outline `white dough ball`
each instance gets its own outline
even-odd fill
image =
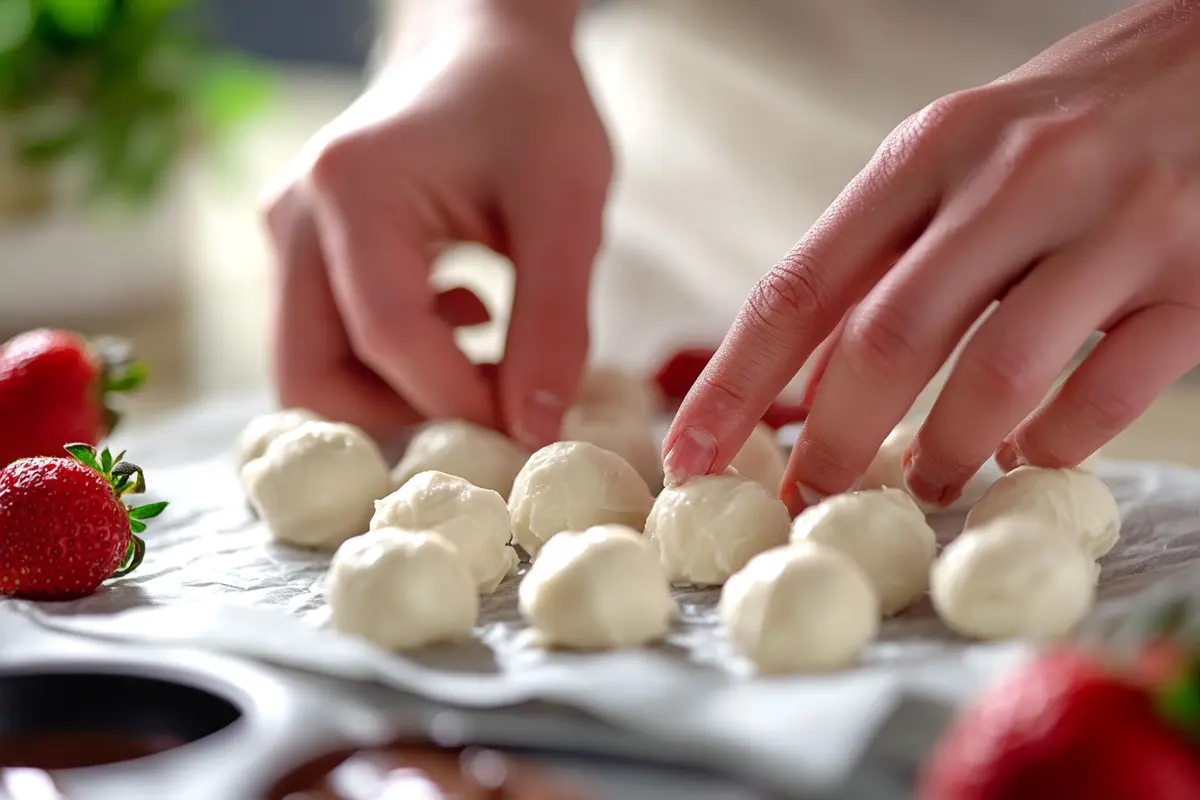
[[[792,523],[791,538],[793,542],[808,540],[835,548],[854,560],[869,578],[880,599],[882,613],[887,617],[903,611],[928,590],[929,572],[937,552],[936,535],[911,497],[899,489],[885,488],[833,496],[803,511]]]
[[[342,423],[309,421],[273,440],[261,457],[250,461],[242,470],[241,477],[249,502],[277,541],[295,546],[332,550],[349,538],[368,530],[375,500],[385,495],[389,489],[387,466],[375,442],[357,427]]]
[[[363,638],[387,649],[402,650],[465,638],[471,633],[479,615],[479,600],[470,570],[455,547],[439,534],[382,527],[349,540],[337,550],[330,565],[325,591],[333,629]]]
[[[468,565],[480,593],[491,594],[517,564],[515,549],[509,545],[512,538],[508,508],[504,498],[494,491],[475,486],[464,479],[436,471],[419,473],[386,497],[375,502],[375,512],[370,522],[371,531],[386,527],[437,532],[454,545]]]
[[[321,416],[306,409],[298,408],[291,408],[276,411],[258,416],[248,423],[236,440],[234,446],[235,464],[239,470],[252,460],[261,457],[273,440],[306,422],[323,421]]]
[[[904,478],[903,459],[904,453],[924,422],[924,418],[908,418],[900,422],[887,436],[859,483],[861,489],[870,490],[888,487],[908,491]],[[960,512],[970,508],[999,476],[1000,471],[993,461],[988,461],[964,486],[959,498],[945,507],[941,507],[913,498],[919,507],[925,514],[932,514]]]
[[[1054,532],[1031,517],[999,519],[985,527],[966,531],[944,549],[931,571],[931,595],[936,612],[946,625],[961,635],[983,639],[1018,637],[1049,639],[1066,634],[1088,613],[1094,602],[1096,583],[1093,562],[1069,539]]]
[[[635,374],[610,366],[595,366],[585,373],[573,403],[575,407],[583,410],[590,419],[612,419],[629,417],[651,419],[660,412],[662,404],[660,394],[651,382]]]
[[[779,493],[786,465],[786,460],[775,431],[765,424],[759,423],[753,430],[746,442],[730,464],[737,474],[760,483],[770,492]]]
[[[603,650],[635,647],[663,638],[677,609],[657,557],[637,531],[621,525],[601,525],[582,532],[562,532],[546,542],[519,586],[519,608],[524,619],[536,629],[543,645],[582,650]]]
[[[630,463],[654,492],[662,486],[663,478],[662,460],[652,424],[648,418],[630,417],[610,419],[589,418],[583,409],[573,408],[564,416],[561,437],[564,441],[581,441],[588,442],[618,455]]]
[[[996,520],[1017,515],[1030,515],[1040,527],[1065,534],[1093,560],[1107,554],[1118,541],[1121,523],[1120,512],[1115,499],[1105,483],[1093,473],[1084,469],[1050,469],[1026,466],[1016,469],[997,480],[971,509],[966,520],[967,529],[982,527]]]
[[[654,499],[646,483],[629,463],[618,455],[588,442],[559,442],[544,447],[533,454],[516,477],[508,504],[515,541],[531,556],[535,556],[545,542],[560,532],[585,530],[595,525],[622,524],[641,531]]]
[[[655,501],[645,525],[645,535],[656,549],[670,581],[677,585],[714,586],[722,584],[757,554],[787,542],[791,516],[782,502],[759,483],[733,474],[697,477],[679,486],[665,488]]]
[[[886,437],[876,455],[862,477],[859,486],[865,490],[885,488],[905,489],[902,461],[904,452],[919,430],[923,420],[910,418],[901,421]]]
[[[528,453],[512,440],[497,431],[465,421],[446,421],[427,424],[413,436],[401,460],[393,470],[391,475],[393,488],[398,488],[420,472],[437,471],[463,478],[476,486],[494,491],[507,498],[511,490],[513,481],[528,457]]]
[[[876,637],[880,624],[879,600],[866,575],[853,561],[837,550],[811,542],[802,542],[761,552],[728,580],[721,593],[718,610],[733,646],[765,674],[834,670],[854,663],[864,646]]]

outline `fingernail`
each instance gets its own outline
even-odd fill
[[[831,495],[815,489],[801,482],[797,482],[791,491],[786,494],[783,499],[790,513],[795,516],[807,508],[821,503]],[[846,489],[844,493],[851,493],[861,490],[861,478]]]
[[[819,504],[828,496],[802,483],[798,482],[794,486],[795,491],[789,493],[784,502],[793,517],[799,514],[807,508]]]
[[[558,440],[565,406],[563,400],[557,395],[549,391],[539,390],[530,395],[522,410],[522,414],[517,426],[516,437],[524,446],[533,449],[541,448]]]
[[[664,484],[669,487],[678,486],[690,478],[705,475],[711,471],[716,459],[716,442],[714,437],[706,431],[690,427],[680,435],[667,453],[664,459]]]
[[[994,455],[995,460],[1002,471],[1009,472],[1025,464],[1023,457],[1018,450],[1015,445],[1008,441],[1004,441],[997,449]]]

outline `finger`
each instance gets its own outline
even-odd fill
[[[918,234],[938,198],[939,186],[934,169],[921,169],[924,160],[916,146],[920,125],[892,136],[803,238],[753,289],[717,352],[683,402],[664,442],[664,462],[668,485],[724,468],[733,458],[767,408],[836,325],[849,306],[863,296],[893,262],[889,255],[899,251]]]
[[[910,410],[918,396],[979,317],[1038,256],[1076,238],[1113,203],[1107,174],[1096,166],[1105,149],[1082,138],[1074,121],[1046,129],[1051,133],[1019,136],[1011,151],[1005,149],[946,203],[931,226],[853,311],[814,396],[811,411],[792,454],[785,480],[803,487],[796,492],[817,498],[848,490],[865,471],[885,437]]]
[[[496,420],[485,381],[456,344],[451,327],[438,314],[433,292],[428,283],[430,264],[429,240],[435,237],[411,219],[384,219],[362,194],[360,182],[349,179],[361,174],[354,162],[338,164],[339,159],[359,158],[354,154],[339,155],[335,147],[313,168],[316,219],[330,271],[331,286],[349,337],[359,358],[426,417],[463,419],[492,427]]]
[[[492,320],[490,312],[481,299],[471,290],[465,287],[455,287],[438,293],[435,297],[436,313],[452,327],[468,327],[486,324]]]
[[[302,199],[291,196],[275,204],[270,225],[275,265],[272,317],[274,374],[281,407],[305,407],[328,418],[356,424],[384,443],[420,418],[416,411],[388,385],[358,361],[354,355],[330,287],[315,223]]]
[[[1165,304],[1148,307],[1129,316],[1106,335],[1062,386],[1007,437],[997,453],[997,460],[1006,471],[1025,464],[1053,468],[1077,466],[1137,419],[1165,388],[1200,363],[1200,311],[1180,305]]]
[[[1041,401],[1090,335],[1122,308],[1137,291],[1155,267],[1154,247],[1128,226],[1103,226],[1099,233],[1046,259],[1006,295],[996,310],[971,337],[916,438],[908,448],[905,478],[911,493],[927,503],[944,506],[956,500],[965,484],[991,456],[1002,439]],[[1144,265],[1146,271],[1129,269],[1130,264]]]
[[[802,403],[806,406],[811,406],[818,385],[825,372],[829,362],[836,350],[845,329],[846,322],[849,316],[855,310],[856,305],[852,305],[843,316],[834,330],[818,348],[812,359],[812,369],[807,379],[802,397]]]
[[[553,192],[512,198],[507,211],[516,281],[500,379],[503,416],[511,435],[532,450],[558,440],[562,418],[581,380],[589,344],[588,300],[592,263],[600,243],[604,193],[585,183],[557,182]]]

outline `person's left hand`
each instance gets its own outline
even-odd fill
[[[948,504],[994,451],[1001,465],[1075,466],[1134,420],[1165,387],[1200,361],[1200,4],[1192,0],[1150,0],[1060,42],[1014,73],[983,87],[944,97],[902,124],[806,236],[753,290],[718,353],[685,400],[663,446],[669,482],[721,470],[730,462],[760,416],[823,340],[829,342],[809,385],[810,412],[788,465],[782,495],[794,512],[824,496],[852,489],[886,436],[974,324],[996,300],[1000,304],[971,336],[905,459],[908,488],[924,501]],[[1059,390],[1046,395],[1087,338],[1097,329],[1107,334]]]

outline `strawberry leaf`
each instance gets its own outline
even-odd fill
[[[145,523],[135,519],[130,520],[131,531],[135,534],[144,532],[147,528]]]
[[[1171,722],[1194,735],[1200,732],[1200,681],[1194,670],[1187,670],[1175,680],[1160,689],[1156,698],[1159,712]]]
[[[101,454],[101,471],[106,476],[110,474],[114,463],[112,453],[108,448],[104,448]]]
[[[64,446],[64,449],[74,458],[81,463],[98,472],[104,473],[96,457],[96,451],[93,446],[83,443],[72,443]]]
[[[141,564],[144,557],[146,548],[143,540],[136,535],[132,535],[125,554],[120,565],[111,577],[116,578],[122,577],[132,572]]]
[[[129,515],[132,520],[147,520],[158,516],[165,510],[168,505],[167,501],[161,501],[140,506],[129,509]]]
[[[124,477],[133,481],[133,485],[122,492],[135,493],[142,493],[146,491],[146,486],[144,474],[141,468],[135,464],[129,462],[121,461],[114,465],[111,474],[116,478]]]
[[[149,370],[146,364],[135,361],[121,366],[120,371],[116,371],[108,378],[105,388],[108,393],[127,393],[138,389],[148,380]]]

